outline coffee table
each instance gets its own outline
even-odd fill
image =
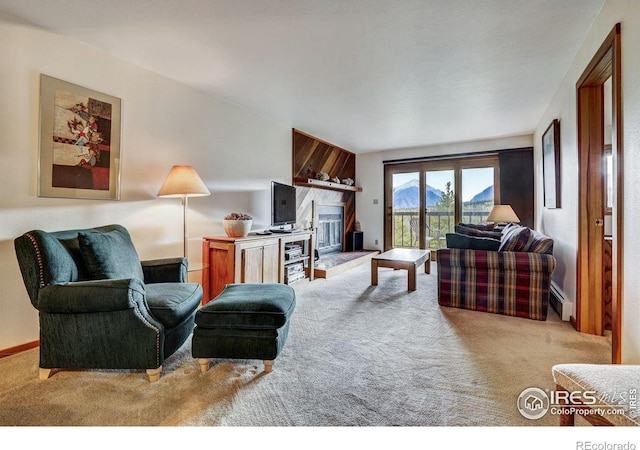
[[[430,274],[430,251],[421,249],[411,249],[397,248],[385,252],[375,256],[371,260],[371,284],[375,286],[378,285],[378,268],[383,267],[397,269],[403,269],[408,271],[408,291],[416,291],[416,268],[424,263],[425,273]]]

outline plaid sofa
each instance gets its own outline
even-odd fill
[[[501,243],[498,251],[463,249],[441,249],[437,251],[438,301],[440,305],[514,316],[538,320],[546,320],[549,301],[551,276],[556,264],[553,254],[553,239],[526,227],[512,226],[504,230],[501,237]]]

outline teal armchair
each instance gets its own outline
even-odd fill
[[[173,258],[149,261],[140,261],[126,229],[119,225],[108,225],[91,229],[50,232],[35,230],[26,233],[14,240],[16,253],[25,286],[33,306],[39,311],[40,331],[40,379],[47,379],[54,369],[129,369],[146,370],[150,381],[158,381],[164,360],[180,348],[193,331],[195,313],[202,299],[202,289],[199,284],[186,283],[187,259]]]

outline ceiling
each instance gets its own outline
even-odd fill
[[[111,0],[0,0],[0,15],[77,39],[128,61],[245,107],[357,153],[510,136],[532,133],[605,0]]]

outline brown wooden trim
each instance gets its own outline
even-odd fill
[[[602,249],[604,236],[603,227],[595,226],[595,219],[604,217],[604,181],[601,169],[604,141],[602,101],[604,84],[610,76],[612,80],[612,152],[615,170],[614,187],[612,246],[612,363],[621,363],[621,330],[623,271],[623,172],[623,158],[621,94],[621,26],[618,22],[613,28],[589,63],[576,84],[578,129],[579,193],[576,322],[576,328],[580,331],[595,334],[602,334],[604,330],[603,286],[603,258]]]
[[[462,175],[461,173],[462,169],[459,164],[456,164],[454,171],[454,194],[455,192],[454,200],[454,224],[462,223],[462,210],[463,206],[462,195]],[[497,156],[496,159],[497,162]],[[494,191],[495,194],[495,188]]]
[[[471,168],[486,167],[490,165],[498,163],[498,153],[493,153],[490,155],[486,155],[471,157],[464,157],[440,158],[433,160],[427,160],[419,162],[410,162],[404,163],[402,162],[384,165],[385,169],[393,169],[397,172],[417,172],[427,170],[443,170],[461,168]]]
[[[502,204],[501,201],[501,186],[500,161],[499,158],[494,166],[494,205]]]
[[[384,236],[383,251],[387,251],[392,247],[393,239],[392,213],[393,187],[393,167],[384,166],[384,181],[383,210]]]
[[[203,238],[202,243],[202,263],[205,273],[202,274],[202,279],[201,284],[203,291],[203,295],[201,305],[204,305],[209,302],[212,298],[210,295],[210,280],[213,275],[213,269],[211,265],[209,247],[209,241]]]
[[[602,83],[612,75],[614,64],[611,63],[614,58],[615,49],[613,52],[612,50],[616,46],[616,42],[619,43],[621,31],[621,24],[617,23],[605,39],[581,75],[576,84],[577,87],[583,87],[603,84]]]
[[[419,205],[423,205],[419,209],[419,230],[425,230],[425,209],[424,205],[426,205],[426,188],[422,188],[426,185],[426,175],[424,170],[419,171]],[[425,231],[419,231],[418,236],[418,245],[420,249],[425,249],[427,244],[427,237]]]
[[[615,244],[612,249],[612,363],[617,364],[623,363],[621,354],[623,281],[624,267],[623,257],[624,245],[624,229],[623,225],[624,207],[623,185],[624,169],[623,121],[622,106],[621,26],[618,22],[614,28],[613,32],[612,97],[612,148],[616,148],[613,158],[613,164],[616,170],[616,178],[614,182],[615,197],[614,201],[615,213],[612,233]]]
[[[14,355],[31,349],[35,348],[39,346],[39,340],[34,341],[23,344],[13,347],[2,350],[0,350],[0,358]]]

